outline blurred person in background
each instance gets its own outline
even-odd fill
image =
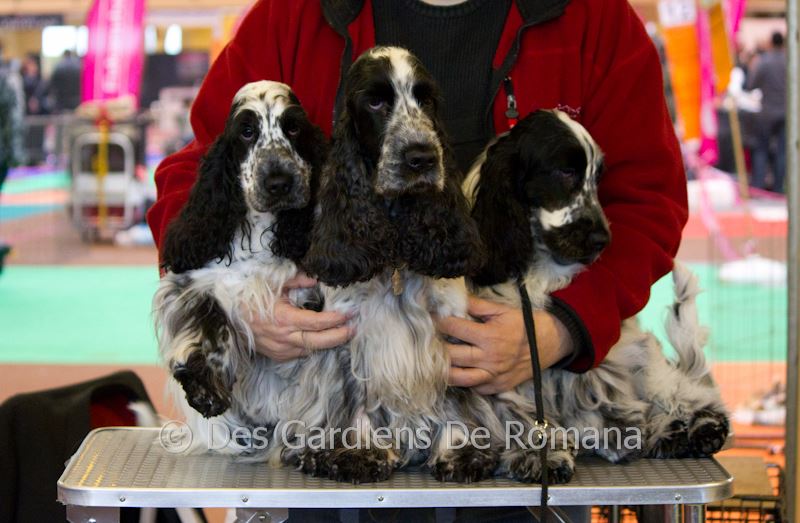
[[[762,111],[756,116],[755,142],[751,151],[752,165],[752,186],[763,189],[770,188],[777,192],[784,193],[786,154],[785,114],[786,110],[786,76],[787,66],[783,35],[776,31],[771,38],[771,47],[759,56],[750,75],[748,86],[750,90],[759,89],[762,93]],[[772,167],[772,185],[767,185],[767,174],[771,163]]]
[[[22,65],[22,76],[25,99],[25,114],[29,116],[42,116],[48,114],[49,106],[46,94],[47,86],[41,74],[38,57],[32,53],[24,58]],[[44,161],[45,157],[44,150],[44,122],[38,121],[32,123],[27,122],[25,133],[25,146],[29,165],[35,165]]]
[[[81,104],[81,76],[82,66],[80,60],[72,51],[68,50],[64,52],[62,60],[56,65],[49,82],[50,86],[49,93],[53,98],[53,107],[56,112],[61,113],[74,111]]]
[[[47,114],[48,110],[48,106],[46,96],[47,86],[41,74],[39,62],[37,56],[33,54],[28,54],[22,62],[22,76],[26,105],[26,109],[25,113],[28,115],[40,115]]]
[[[6,62],[3,58],[3,45],[0,41],[0,196],[2,192],[2,188],[11,167],[21,160],[21,140],[22,120],[24,112],[24,96],[18,62],[10,61]],[[0,273],[2,271],[6,257],[10,251],[10,247],[0,237]]]

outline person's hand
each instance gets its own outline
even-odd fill
[[[463,341],[465,345],[446,343],[451,361],[449,385],[462,387],[474,387],[478,393],[488,395],[508,391],[533,377],[529,348],[522,313],[520,309],[476,298],[470,297],[468,311],[470,316],[481,321],[451,317],[437,318],[437,326],[441,333]],[[534,310],[536,334],[542,368],[548,368],[570,354],[573,350],[570,334],[559,320],[544,310]]]
[[[343,344],[350,340],[354,334],[353,328],[347,324],[350,318],[343,314],[331,311],[319,312],[301,309],[291,304],[287,296],[289,290],[297,288],[309,288],[315,286],[317,281],[303,274],[300,274],[286,283],[282,295],[275,305],[273,318],[263,318],[245,313],[245,317],[250,318],[250,326],[254,336],[256,351],[280,363],[308,355],[311,351],[334,348]]]

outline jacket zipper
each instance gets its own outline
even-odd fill
[[[511,84],[512,93],[506,92],[512,96],[515,105],[514,110],[517,111],[517,119],[519,114],[516,108],[516,98],[513,93],[513,87],[509,74],[517,60],[521,43],[522,35],[525,30],[536,25],[540,22],[531,22],[520,27],[517,32],[514,43],[502,63],[500,69],[496,70],[499,78],[504,80],[498,81],[494,88],[486,112],[485,119],[492,138],[497,134],[495,129],[493,116],[494,104],[502,86],[508,81],[507,87]],[[507,108],[506,116],[511,108]]]
[[[493,113],[494,103],[504,82],[499,79],[510,79],[509,74],[517,60],[521,44],[523,32],[529,28],[553,19],[555,10],[551,10],[551,12],[546,13],[535,20],[522,25],[517,32],[514,43],[497,71],[497,79],[492,80],[498,82],[493,90],[487,109],[486,116],[487,129],[489,129],[492,137],[496,136],[496,130],[494,124]],[[514,101],[516,104],[516,97]]]
[[[517,106],[517,101],[514,93],[514,89],[512,79],[510,76],[506,76],[503,81],[506,94],[507,106],[505,114],[509,127],[512,128],[518,123],[519,117],[519,112]]]

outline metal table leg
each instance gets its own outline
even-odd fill
[[[237,508],[236,511],[236,523],[282,523],[288,520],[288,508],[263,509]]]
[[[71,505],[66,505],[67,520],[72,523],[120,523],[120,511],[119,507],[90,507]]]
[[[705,505],[699,504],[684,505],[684,523],[705,523],[706,519],[706,509]]]
[[[620,513],[621,511],[620,506],[616,505],[612,505],[610,510],[609,523],[620,523],[621,519],[620,518]]]
[[[681,505],[645,505],[638,507],[637,512],[638,520],[646,522],[673,523],[683,523],[683,514]]]
[[[663,505],[663,521],[666,523],[683,523],[683,511],[681,505]]]

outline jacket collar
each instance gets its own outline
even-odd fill
[[[555,19],[562,15],[570,0],[514,0],[523,20],[523,25],[533,25],[543,23]]]
[[[363,8],[365,0],[321,0],[323,13],[329,25],[338,33],[343,36],[347,36],[347,28],[357,17]]]
[[[522,18],[523,25],[532,25],[547,22],[560,16],[570,0],[514,0]],[[346,35],[348,25],[355,20],[363,8],[365,0],[321,0],[324,16],[328,22],[339,34]]]

